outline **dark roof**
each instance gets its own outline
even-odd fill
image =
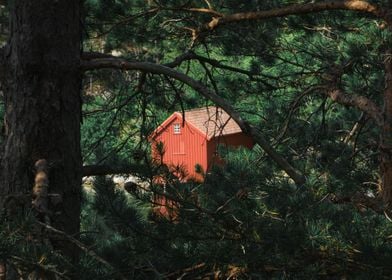
[[[189,110],[185,111],[185,121],[190,123],[200,130],[210,138],[224,135],[228,135],[243,132],[239,126],[223,109],[216,107],[209,106],[211,107],[206,107]],[[179,114],[182,116],[182,112],[176,112]]]

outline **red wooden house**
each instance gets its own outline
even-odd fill
[[[237,147],[242,146],[252,148],[254,144],[252,138],[244,134],[236,122],[224,111],[220,108],[216,107],[205,107],[186,111],[182,114],[181,112],[175,112],[168,118],[154,131],[150,137],[152,144],[152,155],[155,160],[163,163],[170,167],[180,166],[187,171],[184,180],[192,179],[202,181],[203,177],[202,173],[208,172],[212,165],[221,161],[217,156],[217,146],[220,144]],[[163,147],[164,153],[158,153],[156,146],[158,142]],[[204,172],[196,172],[196,165]]]

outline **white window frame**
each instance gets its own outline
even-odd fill
[[[173,130],[174,134],[181,134],[181,128],[180,124],[174,124],[173,126]]]

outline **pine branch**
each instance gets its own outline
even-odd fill
[[[334,101],[340,104],[354,107],[368,114],[375,122],[378,126],[382,127],[383,121],[382,110],[372,101],[366,97],[358,95],[352,94],[349,95],[344,93],[341,89],[336,89],[331,91],[327,91],[324,93]]]
[[[328,1],[316,3],[312,3],[293,5],[286,7],[263,11],[251,12],[237,13],[220,17],[216,17],[195,31],[196,38],[193,38],[195,41],[200,34],[210,32],[224,25],[231,23],[237,23],[245,21],[258,20],[289,16],[290,15],[297,15],[315,13],[334,10],[344,10],[367,13],[383,19],[386,17],[386,12],[377,6],[366,1],[354,0],[348,0],[344,1]]]
[[[243,132],[247,134],[253,138],[255,142],[259,144],[264,151],[277,163],[280,168],[286,172],[291,179],[298,185],[303,185],[305,182],[305,178],[301,172],[297,170],[284,158],[276,152],[259,130],[251,125],[245,120],[240,115],[229,102],[206,87],[201,83],[182,73],[166,66],[147,62],[132,62],[119,58],[103,58],[101,59],[95,59],[81,62],[81,67],[84,71],[109,68],[113,69],[128,70],[137,70],[151,73],[164,75],[173,78],[186,84],[198,92],[203,96],[208,99],[228,113],[233,120],[239,125]]]

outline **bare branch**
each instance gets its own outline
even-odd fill
[[[163,10],[181,11],[187,12],[200,13],[209,14],[213,16],[222,17],[223,15],[223,14],[216,11],[212,9],[202,8],[184,8],[186,7],[180,8],[168,8],[164,7],[166,8],[160,8]]]
[[[272,18],[283,17],[291,15],[296,15],[314,13],[333,10],[345,10],[368,13],[380,18],[385,18],[385,12],[377,6],[366,1],[356,0],[347,0],[343,1],[330,1],[293,5],[286,7],[263,11],[239,13],[214,18],[209,22],[198,29],[195,36],[198,36],[202,33],[212,31],[225,24],[254,20],[260,20]]]
[[[62,231],[59,230],[47,224],[40,222],[36,222],[38,223],[46,229],[54,233],[66,238],[69,241],[78,247],[86,254],[93,258],[97,261],[105,266],[109,269],[115,272],[119,279],[127,279],[120,272],[116,271],[114,267],[108,262],[98,255],[92,250],[91,249],[86,247],[83,243],[71,236]]]
[[[102,53],[98,52],[84,52],[81,54],[81,58],[84,60],[90,60],[100,58],[116,58],[113,55],[109,54]]]
[[[348,144],[351,142],[354,137],[355,134],[360,133],[364,125],[368,119],[366,116],[366,115],[363,111],[358,121],[357,120],[352,128],[343,140],[343,143]],[[355,151],[357,137],[355,137],[354,141],[353,139],[354,145],[353,143],[354,151]]]
[[[156,14],[159,10],[159,8],[153,8],[153,9],[146,11],[140,13],[135,15],[132,15],[126,18],[114,23],[113,24],[110,28],[97,36],[94,38],[98,38],[108,34],[112,31],[119,26],[123,25],[128,24],[134,20],[134,19],[146,16],[152,14]]]
[[[191,51],[189,51],[179,56],[172,62],[164,65],[173,68],[181,64],[182,62],[190,60],[197,60],[200,62],[207,63],[214,67],[234,72],[237,72],[246,75],[250,77],[258,75],[257,74],[257,73],[239,68],[223,64],[218,60],[205,57],[198,55]]]
[[[334,101],[341,104],[354,107],[366,113],[374,120],[377,125],[381,127],[383,123],[382,111],[374,102],[367,98],[363,96],[352,94],[349,95],[338,89],[333,90],[328,90],[324,93],[328,96]]]
[[[98,176],[105,175],[124,174],[135,174],[137,169],[133,166],[123,166],[117,167],[105,165],[85,165],[87,166],[83,166],[82,172],[84,177],[85,176]]]
[[[223,16],[223,14],[211,9],[201,8],[185,8],[182,10],[186,11],[202,13],[205,13],[210,14],[216,16]]]
[[[138,70],[151,73],[164,75],[180,81],[186,84],[224,110],[235,120],[242,130],[245,133],[253,137],[254,141],[259,144],[264,151],[277,163],[279,167],[287,173],[290,178],[298,185],[303,185],[305,182],[305,178],[302,173],[294,168],[290,163],[274,150],[259,130],[252,126],[240,116],[240,115],[228,101],[211,91],[201,83],[182,73],[165,66],[146,62],[130,62],[124,59],[106,58],[96,59],[88,61],[81,61],[81,67],[84,71],[108,68],[124,70]]]

